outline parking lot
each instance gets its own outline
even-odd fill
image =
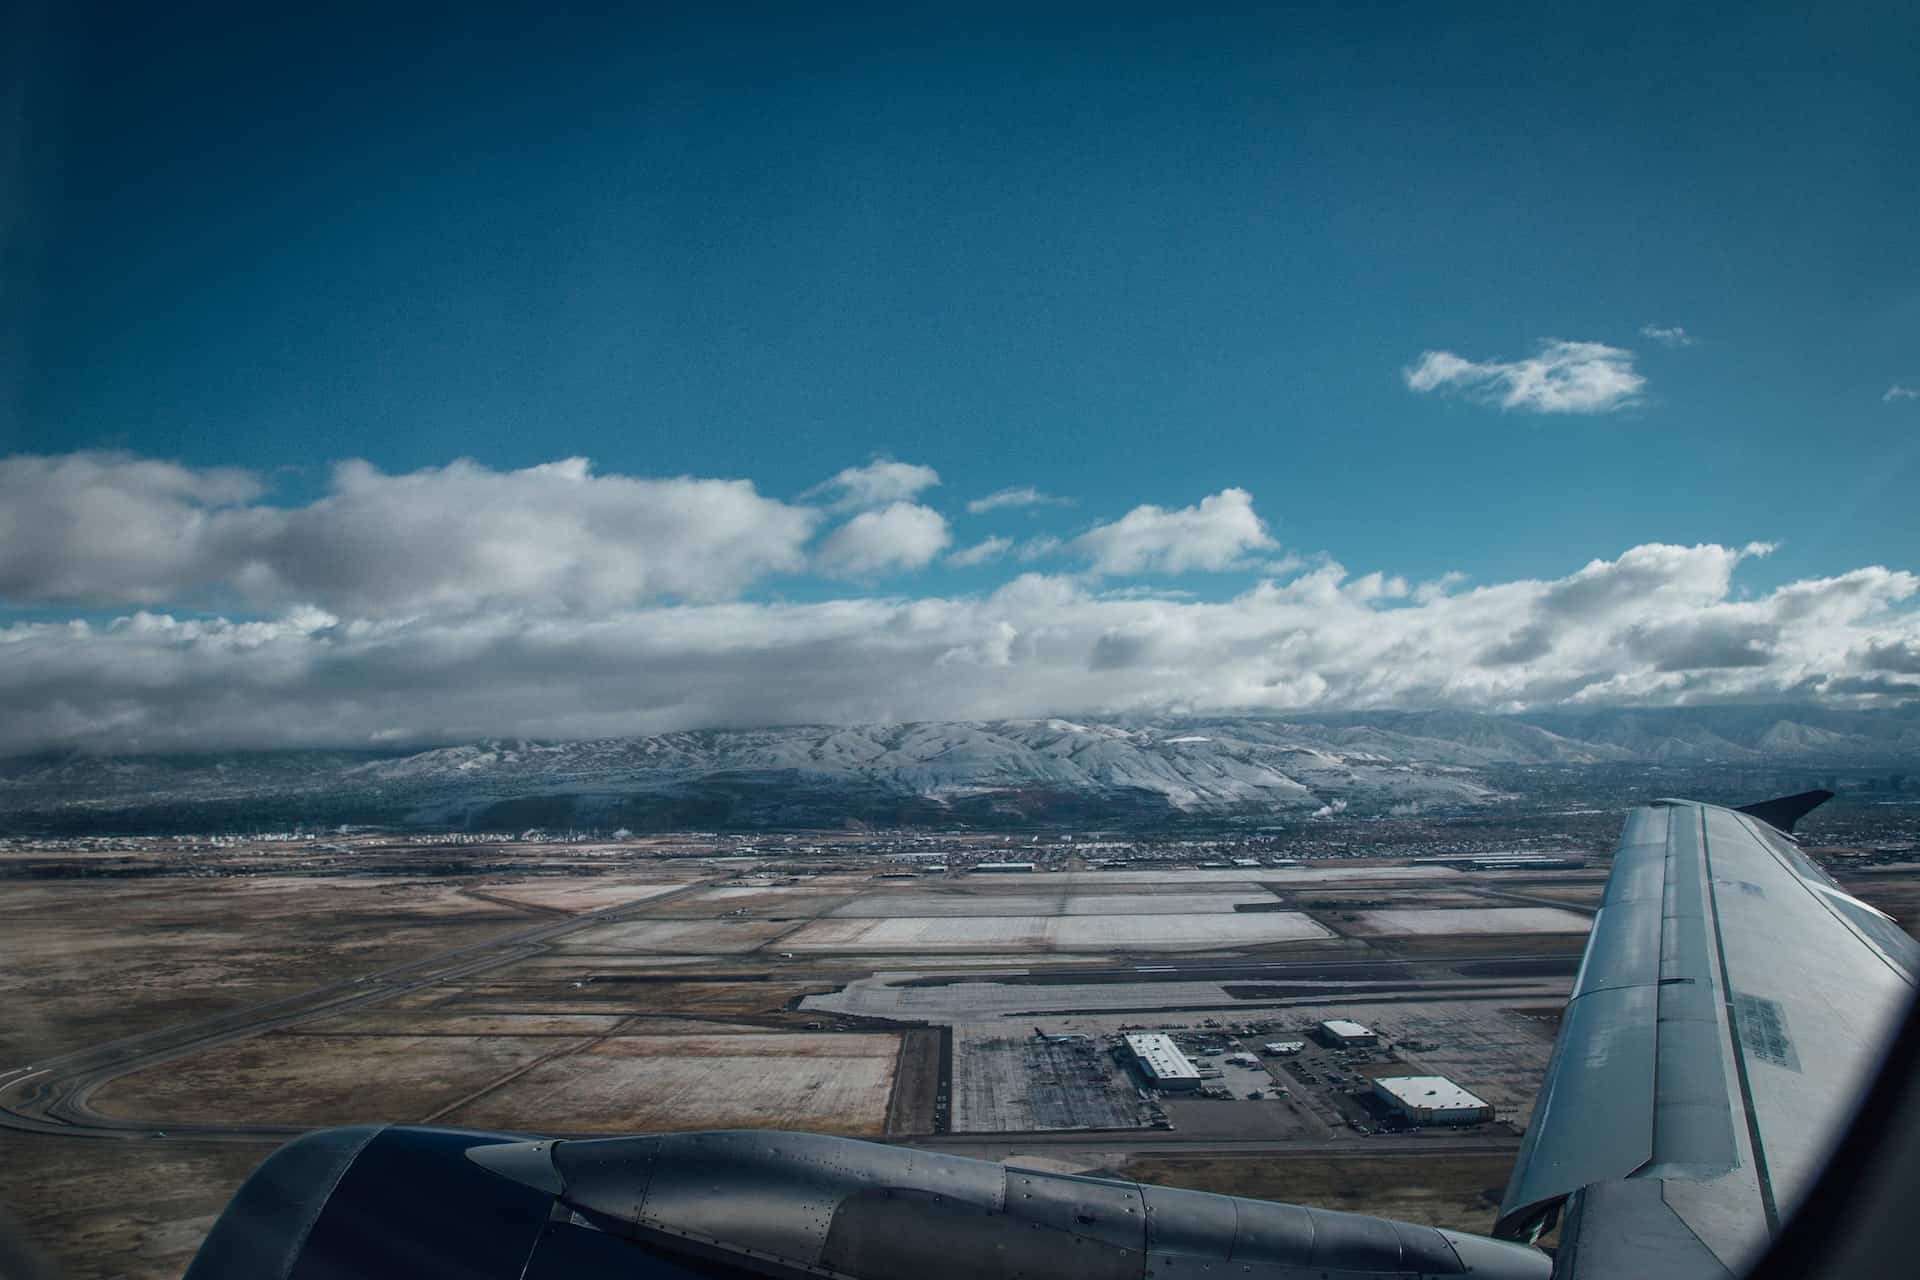
[[[1079,1129],[1147,1128],[1163,1117],[1160,1108],[1149,1101],[1124,1069],[1117,1064],[1109,1048],[1091,1037],[1060,1039],[1010,1035],[1003,1025],[999,1035],[955,1036],[954,1129],[964,1132],[1043,1131]]]

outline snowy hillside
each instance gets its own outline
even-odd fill
[[[175,824],[234,820],[236,814],[305,821],[372,820],[458,826],[554,823],[665,826],[716,823],[922,822],[1061,818],[1298,815],[1341,809],[1354,814],[1471,808],[1498,795],[1487,770],[1645,763],[1846,765],[1920,758],[1920,720],[1912,716],[1755,708],[1707,708],[1518,718],[1451,712],[1355,714],[1312,718],[1196,717],[1104,723],[1061,719],[717,730],[581,742],[488,741],[399,754],[305,752],[193,757],[39,757],[0,762],[0,817],[84,813]]]

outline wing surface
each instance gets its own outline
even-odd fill
[[[1497,1234],[1526,1238],[1565,1212],[1556,1276],[1690,1277],[1740,1273],[1758,1254],[1809,1187],[1845,1124],[1913,990],[1920,948],[1887,916],[1845,892],[1807,859],[1791,839],[1753,813],[1684,801],[1661,801],[1634,811],[1626,823],[1543,1090],[1504,1201]]]

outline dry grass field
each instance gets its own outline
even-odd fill
[[[338,1036],[267,1034],[230,1044],[114,1079],[93,1095],[92,1106],[104,1115],[155,1122],[233,1120],[318,1127],[363,1122],[419,1122],[534,1060],[589,1043],[582,1038],[479,1036]]]
[[[276,998],[529,926],[536,920],[509,907],[473,900],[447,885],[417,880],[260,878],[223,880],[9,882],[0,898],[0,937],[5,938],[5,963],[0,965],[0,1061],[19,1062]]]
[[[1300,1158],[1151,1156],[1135,1158],[1119,1169],[1120,1175],[1138,1181],[1392,1217],[1423,1224],[1477,1232],[1489,1230],[1512,1167],[1510,1156],[1462,1154],[1408,1157],[1323,1156]]]
[[[608,1038],[578,1053],[552,1058],[440,1119],[454,1125],[575,1133],[613,1133],[736,1127],[795,1129],[858,1135],[883,1133],[899,1048],[898,1035],[735,1034],[714,1036],[664,1035]]]
[[[180,1275],[226,1201],[276,1144],[171,1142],[163,1145],[87,1141],[9,1134],[0,1147],[0,1200],[27,1241],[63,1280],[169,1280]]]
[[[691,878],[684,874],[678,879],[636,881],[618,877],[546,877],[502,883],[490,881],[475,887],[480,893],[534,907],[574,914],[649,900],[684,888]]]

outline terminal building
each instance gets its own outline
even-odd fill
[[[1321,1039],[1330,1046],[1340,1048],[1369,1048],[1378,1046],[1379,1038],[1376,1032],[1354,1021],[1343,1019],[1330,1019],[1321,1021],[1318,1028]]]
[[[1127,1034],[1125,1038],[1126,1047],[1136,1066],[1154,1087],[1169,1091],[1198,1089],[1200,1082],[1199,1070],[1174,1043],[1169,1036],[1162,1034]]]
[[[1373,1094],[1415,1125],[1464,1125],[1494,1120],[1494,1108],[1480,1098],[1442,1076],[1379,1077],[1373,1081]]]

